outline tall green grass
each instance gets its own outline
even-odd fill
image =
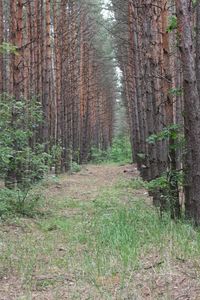
[[[176,223],[172,221],[169,215],[164,215],[162,219],[154,208],[148,205],[140,199],[133,198],[129,205],[125,205],[117,200],[118,204],[110,205],[104,204],[100,201],[96,201],[95,214],[88,227],[88,234],[87,239],[88,250],[91,249],[89,260],[91,266],[95,267],[99,275],[111,274],[121,272],[126,272],[127,269],[132,270],[139,268],[143,262],[141,258],[147,256],[153,251],[157,253],[165,262],[166,254],[172,260],[181,259],[185,260],[190,259],[200,259],[200,232],[195,230],[191,225],[181,221]],[[115,191],[111,191],[111,197]]]

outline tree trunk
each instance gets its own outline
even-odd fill
[[[186,217],[193,219],[196,225],[200,225],[200,150],[199,152],[200,146],[200,106],[196,75],[195,68],[194,49],[192,37],[191,17],[192,5],[191,0],[176,0],[177,13],[178,19],[178,28],[180,39],[180,49],[183,67],[184,99],[184,113],[185,127],[186,149],[187,152],[185,158],[185,199]]]
[[[2,0],[0,0],[0,47],[3,43],[4,39],[4,34],[3,30],[4,32],[3,17],[3,4]],[[0,94],[2,94],[3,90],[3,81],[4,83],[3,76],[4,65],[3,62],[3,53],[0,53]]]

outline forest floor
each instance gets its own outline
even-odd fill
[[[189,225],[182,222],[175,223],[166,215],[161,219],[152,204],[134,166],[121,166],[111,165],[90,166],[84,166],[81,172],[70,176],[63,176],[58,179],[51,178],[43,184],[41,192],[46,196],[42,207],[43,215],[33,219],[21,218],[6,221],[0,225],[0,300],[27,300],[31,299],[44,300],[78,299],[83,300],[108,300],[173,299],[171,300],[200,299],[200,233],[196,231]]]

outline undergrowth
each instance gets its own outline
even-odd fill
[[[123,164],[132,162],[132,157],[131,146],[129,137],[125,136],[120,136],[118,137],[117,137],[113,140],[112,145],[108,150],[102,150],[94,147],[92,148],[91,159],[92,162],[97,164],[104,163],[119,163]]]
[[[0,190],[0,220],[5,220],[9,218],[13,218],[13,219],[18,216],[25,217],[34,217],[39,214],[40,215],[41,214],[40,209],[43,199],[42,195],[41,190],[37,190],[39,191],[33,189],[25,191],[17,190],[12,190],[5,188],[1,189]]]

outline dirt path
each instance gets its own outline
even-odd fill
[[[87,299],[87,290],[90,290],[90,286],[84,283],[84,286],[76,287],[74,281],[74,275],[66,275],[61,274],[59,268],[54,266],[58,264],[53,262],[53,272],[55,268],[56,274],[52,274],[52,270],[48,271],[43,266],[56,258],[54,256],[63,256],[63,253],[68,246],[61,236],[57,239],[49,241],[49,234],[55,236],[60,225],[58,219],[61,218],[73,218],[80,214],[82,204],[85,203],[87,209],[87,204],[95,200],[101,192],[101,191],[114,186],[120,180],[139,176],[135,166],[99,165],[101,166],[89,165],[82,168],[81,172],[71,175],[62,176],[58,179],[46,181],[42,192],[45,196],[45,204],[42,210],[53,212],[53,216],[50,216],[41,220],[18,219],[9,221],[0,225],[0,249],[3,253],[0,262],[0,300],[5,300],[36,299],[40,300],[47,299],[49,300],[54,299],[63,299]],[[52,291],[55,281],[60,291],[58,295]],[[52,249],[48,250],[48,246],[54,248],[57,241],[59,245],[52,255]],[[37,269],[45,269],[44,273]],[[66,285],[70,284],[66,291]],[[60,284],[65,285],[60,288]],[[44,252],[42,255],[39,251]]]
[[[53,178],[45,183],[42,189],[45,195],[45,200],[41,210],[46,214],[33,220],[27,219],[16,219],[0,225],[0,300],[59,300],[63,299],[98,300],[138,300],[142,299],[153,300],[161,299],[165,300],[200,300],[200,289],[199,278],[200,274],[198,245],[198,236],[191,247],[194,252],[192,261],[187,250],[191,236],[195,236],[195,232],[191,229],[179,227],[174,229],[171,221],[161,222],[152,206],[146,191],[142,186],[135,166],[121,166],[111,165],[93,166],[84,166],[81,172],[70,176],[62,176],[59,180]]]
[[[80,172],[67,177],[68,176],[62,176],[57,185],[50,188],[49,192],[58,196],[65,194],[69,196],[78,200],[85,200],[87,201],[96,198],[96,197],[101,189],[104,188],[110,187],[116,184],[119,180],[124,179],[124,180],[128,179],[137,178],[139,175],[137,170],[134,165],[121,166],[109,164],[110,165],[92,165],[84,166]]]

